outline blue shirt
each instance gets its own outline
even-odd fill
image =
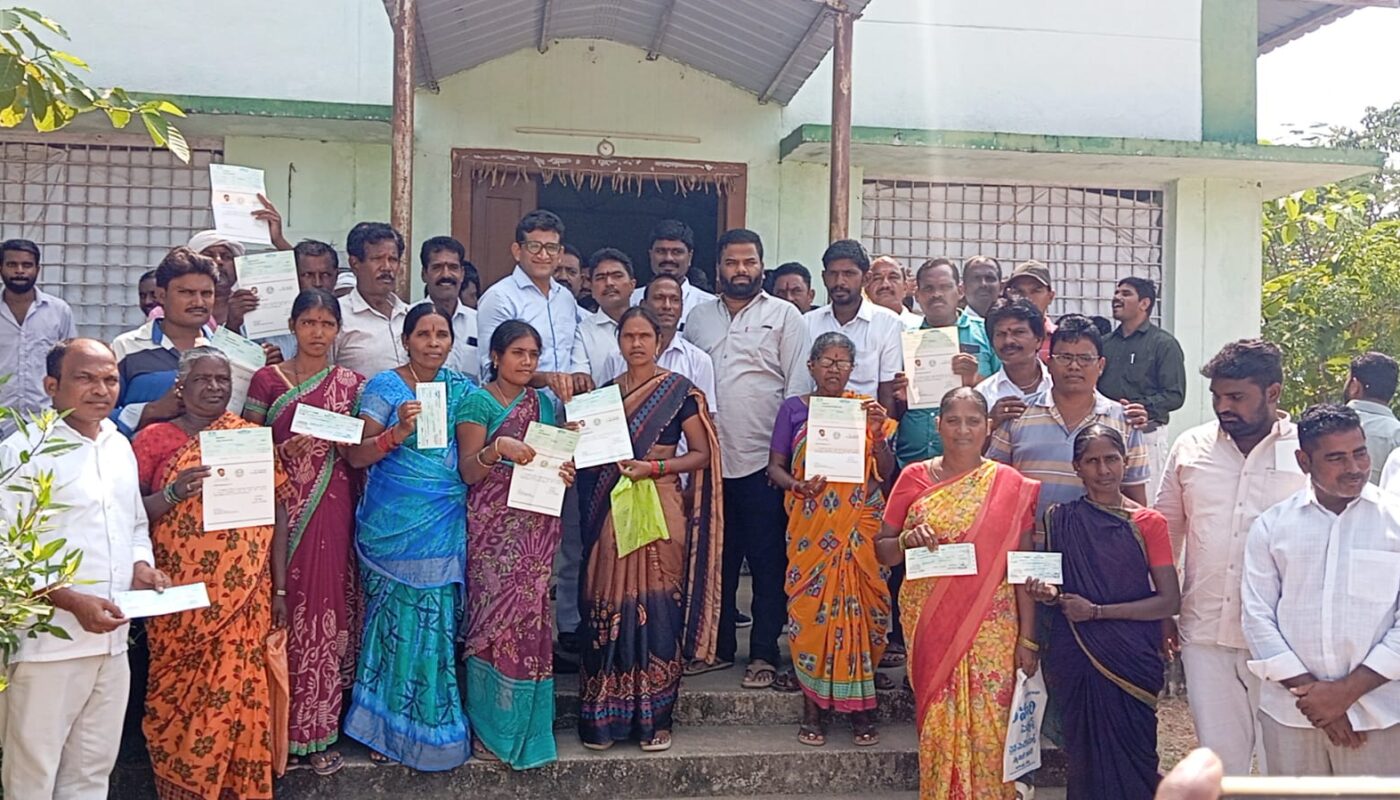
[[[551,279],[547,297],[517,264],[510,275],[492,285],[479,299],[477,311],[477,334],[480,377],[483,384],[490,379],[490,341],[496,329],[507,320],[518,319],[530,324],[541,335],[542,347],[538,370],[545,372],[588,372],[573,360],[575,342],[581,342],[580,328],[581,312],[571,292]]]
[[[896,460],[900,470],[908,464],[941,455],[943,451],[941,437],[937,431],[937,418],[940,410],[936,407],[929,409],[908,409],[899,423],[896,441]],[[978,373],[985,378],[997,372],[1001,367],[987,339],[984,324],[980,317],[970,316],[965,312],[959,316],[956,324],[961,352],[977,357]],[[933,327],[925,320],[920,329]]]

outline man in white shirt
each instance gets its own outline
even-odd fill
[[[645,288],[642,306],[655,314],[662,327],[657,364],[662,368],[685,377],[705,394],[709,410],[714,414],[716,408],[714,366],[710,355],[678,334],[679,322],[683,307],[683,292],[680,280],[670,275],[655,277]],[[609,355],[605,370],[613,377],[626,370],[626,362],[619,351]]]
[[[1390,356],[1377,352],[1367,352],[1351,360],[1349,378],[1344,388],[1344,396],[1348,405],[1360,416],[1371,456],[1371,483],[1384,486],[1381,475],[1391,453],[1400,447],[1400,422],[1390,407],[1400,380],[1400,365]]]
[[[369,378],[407,362],[407,353],[402,341],[403,325],[409,306],[394,293],[403,265],[404,240],[399,232],[386,223],[360,222],[348,233],[346,245],[350,266],[356,282],[355,288],[341,299],[343,322],[334,350],[334,363]]]
[[[1241,596],[1246,538],[1258,515],[1303,488],[1307,481],[1296,463],[1297,430],[1287,415],[1277,410],[1283,376],[1280,350],[1270,342],[1256,339],[1229,343],[1201,369],[1209,384],[1216,420],[1180,434],[1168,456],[1154,507],[1166,518],[1177,558],[1184,575],[1179,637],[1181,658],[1192,696],[1191,709],[1199,742],[1219,754],[1227,775],[1248,775],[1258,742],[1259,679],[1247,668],[1250,655],[1241,624]],[[1169,640],[1177,636],[1167,625]]]
[[[41,543],[65,538],[64,551],[79,550],[83,555],[72,586],[48,593],[56,610],[51,622],[68,634],[66,639],[49,634],[23,639],[10,660],[10,685],[0,696],[0,747],[5,751],[0,779],[6,800],[104,800],[119,748],[130,683],[127,655],[128,620],[114,601],[116,593],[136,588],[163,590],[170,585],[169,577],[153,567],[154,559],[138,479],[136,458],[127,440],[107,418],[117,402],[120,383],[115,355],[105,344],[88,338],[62,341],[47,353],[44,386],[56,411],[71,413],[55,424],[47,438],[36,428],[13,435],[0,444],[0,474],[7,484],[25,486],[46,472],[52,475],[53,504]],[[31,508],[32,494],[0,491],[0,525],[12,525]],[[40,454],[45,445],[61,442],[72,448],[59,453]]]
[[[1046,336],[1045,321],[1042,313],[1029,301],[1003,299],[996,300],[988,309],[985,321],[987,334],[1001,364],[1000,370],[985,379],[974,388],[990,403],[992,428],[998,427],[1006,420],[1018,418],[1026,409],[1026,399],[1047,392],[1053,387],[1049,372],[1039,356]]]
[[[452,349],[444,366],[476,380],[479,361],[477,333],[477,311],[460,302],[460,292],[464,277],[465,249],[461,243],[449,236],[436,236],[424,241],[420,250],[421,276],[429,296],[418,304],[432,303],[451,320],[454,336]]]
[[[603,248],[593,253],[589,260],[591,274],[590,283],[591,294],[599,309],[586,315],[580,323],[580,336],[573,358],[574,362],[589,374],[595,386],[600,386],[618,376],[625,368],[614,373],[612,363],[615,356],[621,361],[617,335],[618,319],[630,306],[635,283],[635,275],[630,257],[616,248]]]
[[[865,293],[875,304],[888,310],[897,316],[906,330],[917,330],[923,323],[924,316],[907,308],[903,304],[910,275],[907,269],[898,260],[891,256],[879,256],[872,261],[865,280]]]
[[[700,304],[715,300],[716,296],[693,285],[687,277],[694,254],[694,233],[688,225],[678,220],[670,219],[659,222],[650,232],[648,250],[652,275],[668,274],[677,278],[682,284],[684,304],[681,319],[681,331],[691,311]],[[643,295],[643,289],[639,288],[632,293],[631,305],[640,305]]]
[[[897,315],[863,296],[862,287],[871,268],[870,256],[857,240],[834,241],[822,255],[822,279],[827,290],[829,303],[803,315],[812,342],[824,332],[841,332],[855,344],[854,365],[848,383],[848,389],[877,399],[887,410],[894,407],[895,376],[903,369],[902,340],[903,325]]]
[[[40,250],[34,242],[22,239],[12,239],[0,243],[0,274],[4,287],[0,294],[0,373],[11,377],[0,386],[0,406],[28,415],[48,407],[48,399],[44,391],[45,355],[54,344],[77,335],[70,307],[62,299],[37,289],[36,285],[40,272]],[[7,418],[0,421],[0,438],[13,432],[16,426]]]
[[[1243,586],[1244,632],[1254,658],[1248,668],[1262,680],[1259,716],[1269,775],[1400,775],[1400,621],[1396,616],[1400,593],[1400,500],[1369,484],[1370,458],[1361,420],[1354,409],[1330,404],[1310,407],[1299,417],[1297,462],[1311,484],[1261,514],[1248,535]]]

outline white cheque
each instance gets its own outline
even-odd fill
[[[1062,564],[1062,554],[1057,552],[1033,552],[1013,551],[1008,553],[1008,584],[1025,584],[1028,578],[1036,578],[1047,583],[1057,585],[1063,584]]]
[[[971,543],[942,544],[934,550],[923,547],[910,548],[904,551],[906,579],[915,579],[933,577],[967,576],[978,574],[975,545]]]
[[[133,590],[115,593],[113,601],[129,619],[165,615],[183,611],[208,607],[210,603],[205,583],[199,582],[186,585],[169,587],[160,593],[153,590]]]

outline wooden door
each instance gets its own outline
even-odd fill
[[[532,177],[522,179],[510,178],[493,186],[490,180],[481,178],[471,181],[465,204],[469,214],[454,213],[454,234],[464,243],[470,259],[477,268],[481,278],[483,291],[497,280],[510,274],[514,266],[510,245],[514,242],[516,225],[523,216],[537,207],[537,181]],[[460,222],[467,222],[466,230],[461,230]]]

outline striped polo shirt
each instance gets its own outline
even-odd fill
[[[1072,467],[1073,443],[1079,431],[1091,424],[1098,423],[1120,431],[1127,445],[1123,486],[1129,486],[1149,483],[1148,451],[1139,431],[1128,423],[1121,405],[1096,392],[1094,411],[1073,429],[1069,429],[1054,404],[1051,392],[1046,391],[1026,399],[1027,409],[1019,418],[1005,422],[994,431],[986,456],[1011,466],[1027,477],[1042,482],[1036,514],[1038,520],[1051,505],[1076,500],[1085,494],[1082,483]]]

